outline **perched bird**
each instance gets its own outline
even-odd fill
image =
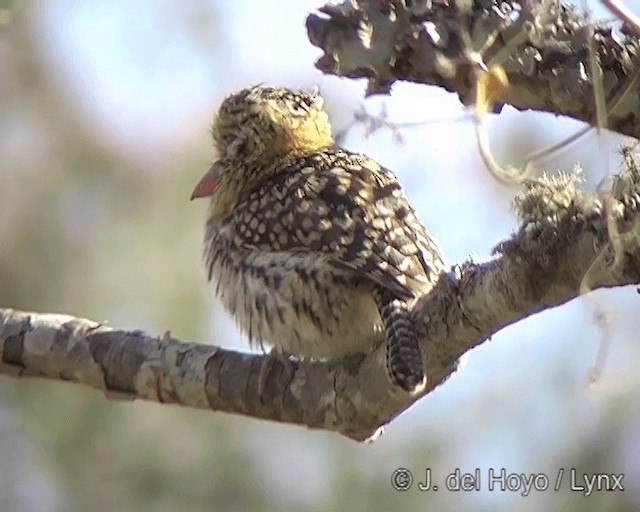
[[[205,237],[205,261],[217,294],[251,342],[271,345],[278,352],[304,358],[334,359],[350,354],[367,353],[385,339],[389,375],[395,385],[411,393],[420,391],[426,382],[420,349],[407,312],[416,298],[430,291],[444,267],[443,257],[436,243],[417,218],[394,175],[367,156],[348,151],[335,144],[322,98],[315,92],[296,91],[280,87],[253,86],[225,98],[213,122],[212,133],[218,158],[194,189],[192,197],[212,197]]]

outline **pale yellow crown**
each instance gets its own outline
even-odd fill
[[[214,142],[220,158],[225,159],[241,158],[245,163],[266,163],[294,152],[304,152],[317,150],[332,144],[333,140],[328,117],[324,110],[324,101],[316,91],[296,91],[280,87],[267,87],[258,85],[241,91],[226,98],[221,105],[212,127]]]

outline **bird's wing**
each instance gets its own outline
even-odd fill
[[[249,197],[235,208],[230,219],[237,243],[254,250],[280,252],[284,251],[313,252],[327,256],[329,261],[337,267],[353,270],[357,278],[373,281],[399,297],[408,298],[431,287],[436,275],[444,266],[438,246],[417,218],[395,177],[388,171],[367,157],[340,151],[336,154],[326,153],[291,164],[289,169],[252,192]]]

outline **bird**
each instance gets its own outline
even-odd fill
[[[304,359],[333,360],[356,354],[367,354],[384,341],[387,373],[393,386],[411,394],[419,393],[426,385],[423,357],[409,312],[417,299],[432,290],[445,267],[443,252],[416,215],[394,174],[371,158],[336,145],[323,99],[317,90],[300,90],[259,84],[232,94],[223,99],[211,128],[216,158],[194,189],[191,199],[210,197],[204,242],[204,258],[209,278],[221,302],[254,346],[269,346],[278,354]]]

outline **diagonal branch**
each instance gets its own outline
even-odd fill
[[[159,340],[140,331],[121,331],[87,320],[64,315],[29,313],[0,308],[0,374],[44,377],[81,383],[104,391],[107,397],[121,396],[179,404],[336,431],[356,440],[365,440],[418,399],[397,391],[388,380],[383,345],[361,358],[354,357],[337,361],[283,361],[269,356],[244,354],[208,345],[178,341],[167,334]],[[444,275],[432,293],[420,300],[413,311],[415,326],[419,333],[429,382],[425,395],[444,381],[455,370],[458,357],[507,325],[545,309],[557,306],[577,297],[585,289],[640,284],[640,175],[630,149],[625,152],[628,169],[615,180],[605,208],[598,198],[578,188],[576,175],[527,181],[525,191],[516,198],[516,210],[523,223],[517,232],[496,249],[496,259],[480,264],[466,262]]]
[[[405,0],[349,0],[337,5],[328,4],[306,19],[309,40],[325,53],[315,64],[323,72],[351,78],[368,78],[368,93],[387,92],[395,80],[437,85],[458,93],[463,104],[474,104],[478,72],[500,66],[506,73],[509,85],[490,90],[493,103],[507,103],[520,110],[531,109],[569,116],[597,127],[594,83],[601,83],[608,116],[608,129],[640,139],[640,40],[623,25],[620,29],[593,23],[576,9],[553,0],[538,2],[523,0],[508,2],[493,0],[474,0],[470,2],[417,2]],[[592,55],[597,66],[589,65]]]

